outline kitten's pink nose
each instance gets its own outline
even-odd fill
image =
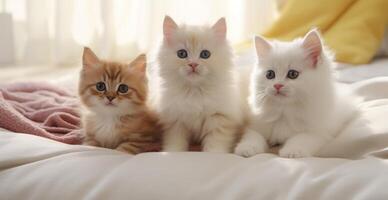
[[[278,91],[283,87],[285,86],[282,84],[274,84],[274,88]]]
[[[110,101],[114,100],[116,98],[113,96],[107,96],[106,98]]]
[[[195,69],[198,65],[197,63],[189,63],[188,65],[192,68],[193,72]]]

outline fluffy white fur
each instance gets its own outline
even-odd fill
[[[157,102],[156,109],[159,113],[160,119],[165,128],[164,142],[163,147],[165,151],[187,151],[191,140],[201,142],[204,151],[215,152],[231,152],[235,141],[235,137],[241,124],[241,115],[240,103],[234,70],[232,50],[226,39],[226,23],[222,17],[214,26],[192,26],[182,25],[178,26],[170,17],[166,16],[164,23],[164,39],[158,54],[158,69],[161,82]],[[184,48],[188,53],[188,57],[183,59],[177,56],[177,51]],[[200,58],[200,51],[207,50],[211,52],[211,56],[207,59]],[[194,74],[189,64],[193,62],[198,64]]]
[[[259,63],[253,69],[251,77],[249,103],[251,110],[251,117],[249,125],[236,149],[235,153],[246,157],[265,152],[268,148],[267,141],[270,145],[283,144],[278,154],[282,157],[305,157],[315,155],[319,149],[338,133],[355,113],[357,109],[354,105],[354,99],[339,91],[335,84],[332,76],[333,60],[332,56],[323,46],[319,34],[316,30],[311,30],[304,38],[300,38],[290,42],[268,41],[260,37],[255,37],[255,44]],[[295,79],[287,78],[287,72],[292,69],[298,71],[300,75]],[[274,70],[275,78],[269,80],[266,76],[267,70]],[[282,84],[283,86],[278,92],[274,84]]]
[[[114,131],[116,126],[120,119],[119,118],[120,115],[118,115],[115,113],[108,113],[112,111],[104,112],[101,111],[103,110],[98,110],[97,112],[93,111],[84,111],[84,118],[83,118],[85,126],[89,126],[92,122],[93,124],[94,125],[87,128],[91,131],[93,131],[95,139],[100,142],[101,145],[104,146],[108,147],[117,146],[119,142],[119,134],[115,131]],[[88,122],[90,123],[86,123],[86,120],[90,121]]]

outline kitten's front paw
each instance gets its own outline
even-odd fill
[[[98,146],[96,147],[100,146],[100,143],[98,141],[91,139],[86,139],[88,140],[84,140],[82,144],[82,145],[93,146]]]
[[[207,145],[203,147],[203,151],[206,152],[221,153],[230,153],[231,151],[229,147],[225,146],[211,146]]]
[[[163,147],[163,151],[168,152],[181,152],[188,151],[188,146],[186,145],[176,145],[171,144],[167,145],[164,145]]]
[[[255,142],[240,142],[235,149],[234,153],[241,156],[245,157],[249,157],[253,156],[257,154],[264,153],[266,152],[268,147],[264,144],[260,144]]]
[[[135,154],[134,153],[130,151],[129,151],[126,149],[122,147],[117,147],[119,148],[114,149],[123,153],[133,154],[131,155]]]
[[[297,158],[310,157],[312,156],[312,152],[311,152],[307,149],[300,146],[285,145],[284,147],[280,149],[279,154],[280,157],[289,158]]]

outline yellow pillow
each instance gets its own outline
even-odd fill
[[[336,53],[337,61],[355,64],[367,63],[372,59],[380,46],[383,38],[385,28],[388,23],[388,0],[288,0],[280,15],[279,19],[263,34],[265,37],[286,40],[290,40],[297,37],[301,37],[314,27],[318,27],[322,32],[327,45]]]

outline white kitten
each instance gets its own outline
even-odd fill
[[[158,69],[161,81],[156,108],[160,115],[161,121],[165,128],[164,151],[188,151],[190,140],[201,141],[204,151],[217,152],[231,152],[234,144],[237,131],[241,124],[241,111],[237,85],[234,70],[232,50],[226,39],[226,26],[225,19],[221,18],[216,24],[210,27],[206,26],[190,26],[184,25],[178,26],[170,17],[166,16],[163,24],[164,39],[158,54]]]
[[[332,77],[333,59],[329,52],[323,46],[319,34],[316,30],[311,30],[303,39],[299,38],[291,42],[268,41],[261,37],[255,37],[255,44],[259,62],[258,66],[254,67],[251,78],[249,103],[252,113],[250,124],[236,148],[235,153],[244,156],[250,156],[267,151],[267,140],[271,145],[284,144],[278,154],[283,157],[305,157],[315,155],[319,149],[338,133],[346,122],[350,120],[357,110],[354,104],[354,99],[346,98],[343,92],[339,93]]]

